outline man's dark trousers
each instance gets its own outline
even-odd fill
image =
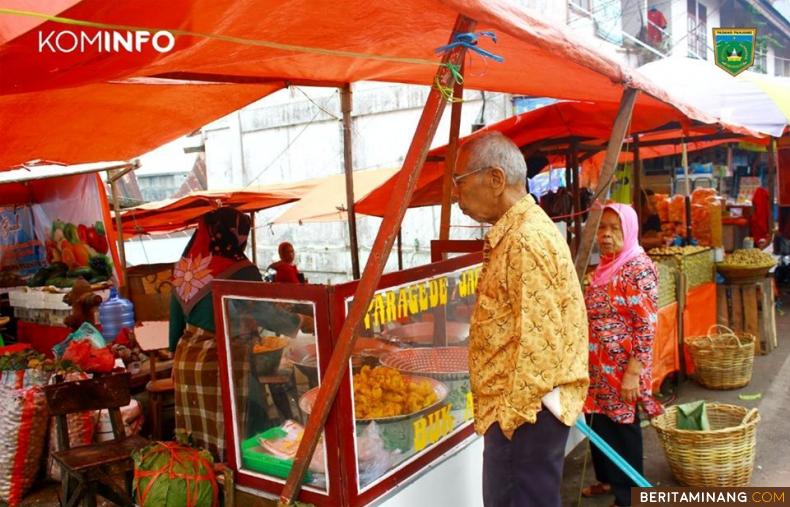
[[[486,507],[559,507],[561,503],[560,490],[564,460],[564,451],[570,428],[562,423],[547,410],[543,409],[538,414],[535,424],[523,423],[514,433],[511,440],[506,439],[497,422],[486,431],[484,438],[483,485],[483,499]]]

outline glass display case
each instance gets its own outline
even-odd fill
[[[352,356],[298,499],[318,505],[365,505],[389,493],[438,464],[450,450],[465,445],[472,435],[472,397],[470,393],[466,346],[482,253],[474,253],[383,276],[360,326]],[[306,423],[311,414],[321,381],[356,290],[357,281],[333,286],[221,281],[214,283],[214,302],[220,353],[221,377],[229,465],[236,471],[238,485],[260,492],[264,496],[279,497]]]

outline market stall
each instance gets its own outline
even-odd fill
[[[52,346],[62,341],[71,331],[62,321],[72,310],[62,299],[78,277],[97,285],[103,283],[119,284],[123,281],[104,185],[97,172],[127,166],[121,162],[66,167],[60,166],[35,167],[0,173],[0,189],[4,230],[0,256],[2,260],[3,286],[16,319],[15,335],[18,342],[30,343],[39,352],[50,354]]]
[[[0,116],[4,125],[14,125],[0,161],[2,168],[38,155],[60,160],[91,159],[111,148],[133,156],[291,83],[343,86],[355,80],[369,79],[434,85],[388,201],[384,219],[361,280],[354,284],[350,306],[332,312],[321,287],[303,295],[283,288],[273,296],[313,305],[320,329],[329,326],[331,341],[317,339],[322,381],[285,487],[265,477],[246,477],[237,455],[233,464],[244,482],[279,493],[284,504],[295,500],[325,424],[327,486],[312,484],[303,497],[326,503],[329,497],[344,503],[360,503],[384,493],[401,473],[407,475],[426,464],[431,454],[463,437],[454,417],[450,436],[404,464],[395,474],[370,484],[352,472],[356,467],[356,453],[337,452],[339,441],[354,441],[353,421],[337,421],[339,411],[351,412],[349,360],[364,321],[377,290],[413,280],[381,278],[383,264],[415,188],[417,177],[448,99],[460,95],[462,69],[469,46],[454,40],[460,35],[475,35],[475,30],[498,32],[496,51],[508,63],[487,65],[484,71],[465,74],[463,84],[471,88],[618,103],[597,194],[606,195],[633,109],[648,105],[679,111],[712,124],[717,120],[677,101],[565,30],[555,28],[530,11],[503,2],[419,1],[398,2],[383,9],[360,2],[336,2],[308,10],[300,1],[267,9],[252,1],[227,5],[201,0],[169,10],[119,3],[97,14],[88,2],[78,2],[64,12],[53,3],[42,6],[42,18],[23,30],[14,22],[3,27],[4,50],[0,64],[9,69],[0,83]],[[179,36],[177,50],[168,56],[145,54],[109,60],[76,53],[36,59],[30,53],[36,26],[56,29],[64,17],[74,26],[111,28],[114,21],[173,29]],[[239,448],[244,409],[234,409],[234,375],[233,350],[228,346],[224,376],[225,402],[230,405],[229,441]],[[593,212],[580,245],[577,267],[583,274],[599,215]],[[420,280],[468,267],[455,259],[426,268]],[[260,305],[255,292],[237,294],[247,284],[230,285],[225,299],[248,299],[239,306]],[[225,19],[221,33],[190,32],[183,27],[214,27],[216,19]],[[233,34],[234,59],[227,59],[229,34]],[[445,175],[443,201],[449,203],[449,176]],[[226,344],[236,336],[228,318]],[[28,14],[6,10],[5,15],[24,18]],[[223,300],[217,299],[217,316],[225,311]],[[106,115],[111,106],[127,114]],[[435,56],[436,47],[447,44],[440,57]],[[437,329],[444,320],[434,317]],[[422,13],[415,23],[413,12]],[[95,131],[100,120],[105,128]]]

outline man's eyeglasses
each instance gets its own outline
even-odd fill
[[[490,169],[490,167],[486,166],[475,170],[461,174],[462,175],[453,175],[452,178],[453,184],[457,187],[462,179],[473,174],[481,172],[485,170]]]

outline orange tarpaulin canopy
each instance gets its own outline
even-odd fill
[[[491,131],[499,131],[512,139],[520,147],[550,150],[558,148],[565,149],[571,137],[586,145],[596,146],[603,150],[619,106],[614,103],[566,102],[553,104],[509,118],[480,130],[464,138],[461,142],[465,142]],[[660,129],[668,125],[688,123],[688,119],[678,112],[669,111],[665,108],[646,105],[635,109],[632,116],[629,133],[640,133],[642,141],[667,141],[665,146],[645,146],[640,149],[640,156],[645,159],[679,153],[676,140],[685,133],[679,128]],[[442,182],[445,168],[444,157],[448,146],[432,149],[420,174],[410,207],[441,204]],[[366,214],[380,216],[384,214],[395,181],[395,176],[360,201],[356,211]],[[685,129],[686,136],[717,134],[724,136],[721,140],[692,142],[687,145],[689,151],[707,148],[739,137],[716,126],[694,124]],[[602,150],[588,162],[599,168],[605,154]],[[621,162],[630,161],[633,155],[624,151],[619,158]],[[554,162],[564,165],[564,155],[553,156]],[[749,137],[752,141],[762,142],[766,140]]]
[[[334,221],[347,219],[347,204],[345,188],[346,182],[344,174],[338,174],[324,179],[290,208],[272,221],[273,224]],[[374,170],[358,171],[353,173],[353,183],[355,198],[357,202],[385,183],[388,179],[398,173],[398,169],[378,169]]]
[[[153,202],[124,211],[121,216],[124,235],[135,235],[147,233],[170,232],[196,225],[198,218],[204,214],[221,206],[230,206],[244,212],[258,211],[298,200],[315,187],[319,180],[313,179],[295,183],[248,187],[243,189],[194,192],[182,198]]]
[[[172,140],[290,83],[333,86],[362,79],[431,85],[441,56],[433,50],[447,43],[455,19],[460,13],[479,21],[477,29],[496,32],[497,44],[482,38],[480,46],[505,58],[500,64],[470,52],[463,78],[466,87],[502,92],[617,103],[626,84],[646,92],[637,99],[637,110],[645,106],[672,111],[663,100],[694,119],[713,124],[716,119],[675,100],[633,70],[624,67],[563,26],[552,25],[533,11],[502,0],[402,0],[384,5],[358,0],[300,0],[287,2],[248,0],[173,0],[165,5],[153,0],[126,0],[40,1],[30,8],[43,15],[60,15],[58,21],[15,10],[30,3],[18,0],[0,10],[0,100],[0,128],[4,133],[4,145],[0,157],[0,168],[7,168],[36,157],[72,163],[107,158],[130,158]],[[100,51],[95,47],[65,52],[52,45],[48,34],[67,31],[78,35],[62,38],[69,50],[73,40],[86,40],[113,29],[125,31],[135,27],[173,31],[175,44],[170,52],[159,53],[149,43],[138,51]],[[93,27],[79,26],[85,20],[99,24]]]

